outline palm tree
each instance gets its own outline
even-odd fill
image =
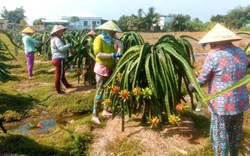
[[[120,17],[117,24],[118,24],[118,26],[122,29],[120,30],[126,31],[127,30],[131,30],[131,27],[132,29],[130,22],[131,24],[131,17],[130,16],[126,16],[124,15]]]
[[[150,30],[151,30],[151,29],[154,24],[158,24],[160,20],[160,17],[163,16],[158,13],[155,13],[155,9],[154,7],[150,7],[148,10],[148,12],[145,17],[145,22],[147,26],[147,29]]]
[[[145,24],[146,21],[144,17],[143,16],[143,12],[145,14],[142,9],[139,9],[138,11],[138,15],[137,16],[133,14],[132,15],[132,22],[135,28],[136,26],[138,31],[139,31],[143,28],[145,28],[146,22]]]
[[[186,28],[186,23],[190,21],[191,19],[192,18],[188,15],[187,15],[177,14],[179,15],[175,15],[175,18],[172,24],[172,29],[175,31],[184,31]]]

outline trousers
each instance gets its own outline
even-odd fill
[[[28,76],[31,77],[33,77],[33,73],[34,59],[34,52],[28,52],[30,53],[25,53],[26,59],[26,63],[28,72]]]
[[[70,87],[70,85],[66,79],[65,74],[65,63],[64,59],[55,59],[57,60],[52,60],[52,63],[55,67],[55,73],[54,80],[55,86],[57,93],[59,93],[60,94],[62,90],[61,88],[61,84],[63,84],[66,88]]]
[[[242,128],[243,122],[243,113],[242,113],[235,115],[221,115],[213,114],[212,112],[211,119],[210,132],[211,136],[212,146],[216,156],[228,156],[229,152],[231,156],[238,156],[239,148],[240,148],[240,144],[243,132]]]

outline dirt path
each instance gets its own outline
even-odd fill
[[[191,148],[193,152],[196,148],[198,150],[204,146],[205,138],[201,136],[199,131],[194,128],[191,120],[187,118],[182,119],[181,125],[179,126],[164,125],[161,130],[157,129],[150,129],[148,125],[148,127],[143,127],[140,123],[138,118],[132,120],[127,118],[125,124],[125,130],[123,133],[121,130],[121,117],[117,117],[114,119],[109,119],[105,127],[103,128],[94,128],[93,133],[94,137],[94,141],[90,149],[90,156],[104,156],[127,155],[131,155],[131,152],[136,155],[150,156],[155,155],[155,156],[182,155],[188,155]],[[128,151],[127,152],[123,150],[119,151],[120,146],[117,145],[122,143],[125,146],[129,144],[134,145],[136,149]],[[120,152],[123,151],[123,153]]]

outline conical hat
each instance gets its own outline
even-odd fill
[[[22,30],[22,33],[30,34],[34,34],[36,32],[29,26],[27,27],[26,28]]]
[[[61,30],[66,31],[67,29],[67,27],[65,27],[62,25],[55,25],[52,29],[51,33],[49,34],[52,35],[57,32]]]
[[[88,35],[96,35],[96,32],[94,30],[90,30],[88,33]]]
[[[107,30],[119,32],[123,32],[122,31],[112,20],[110,20],[105,23],[96,28],[97,29],[103,30]]]
[[[207,43],[211,43],[225,41],[234,41],[241,40],[241,37],[240,37],[230,30],[219,24],[217,24],[199,41],[199,44],[206,45]]]

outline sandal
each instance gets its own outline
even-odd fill
[[[91,121],[97,124],[100,124],[100,120],[96,117],[92,117]]]
[[[70,88],[74,88],[72,84],[70,84],[65,88],[69,89]]]
[[[112,113],[106,112],[108,111],[103,111],[102,116],[106,118],[111,118],[112,117]]]

